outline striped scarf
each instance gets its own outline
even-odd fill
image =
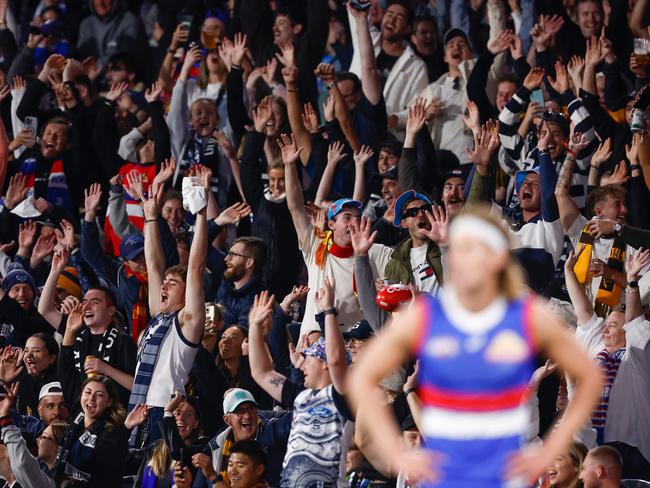
[[[612,386],[615,379],[622,359],[626,351],[626,348],[622,348],[610,354],[607,350],[603,350],[597,354],[595,360],[600,368],[604,378],[604,383],[602,393],[596,408],[592,414],[592,426],[598,431],[599,437],[604,430],[608,408],[609,400]]]
[[[137,297],[132,310],[131,317],[131,333],[134,340],[137,344],[140,333],[147,328],[148,308],[148,284],[146,272],[142,273],[137,273],[131,270],[129,266],[125,264],[124,269],[126,278],[134,277],[138,280],[139,284]]]
[[[145,404],[148,392],[158,356],[159,349],[165,336],[176,319],[178,312],[171,313],[162,313],[153,318],[148,327],[144,337],[139,346],[136,373],[130,397],[128,410],[129,412],[138,404]]]

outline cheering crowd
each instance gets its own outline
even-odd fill
[[[526,471],[533,486],[605,488],[650,480],[650,213],[650,88],[650,1],[644,0],[147,0],[0,0],[0,487],[287,488],[431,487],[398,462],[386,462],[372,436],[377,419],[354,400],[351,378],[366,349],[419,295],[444,293],[449,287],[449,229],[454,220],[479,209],[502,223],[527,284],[506,292],[509,298],[537,293],[598,367],[603,380],[599,401],[566,452]],[[547,357],[535,356],[535,370],[517,401],[527,408],[528,446],[542,445],[559,426],[577,387],[575,379]],[[418,363],[410,358],[378,381],[376,401],[388,405],[400,430],[400,452],[426,448],[427,393]],[[484,360],[497,371],[518,355],[520,337],[499,337]],[[457,346],[451,339],[426,346],[431,354],[452,357]],[[495,264],[486,261],[468,272],[491,273]],[[480,317],[457,312],[458,324]],[[455,436],[462,425],[447,426]]]

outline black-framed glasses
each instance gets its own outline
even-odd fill
[[[250,259],[251,257],[246,255],[240,254],[232,251],[228,251],[228,252],[226,255],[229,257],[238,256],[236,257],[241,257],[246,259]]]
[[[417,207],[413,207],[406,209],[403,213],[403,218],[413,218],[418,216],[418,214],[423,213],[430,212],[432,209],[432,205],[428,204],[427,204]]]

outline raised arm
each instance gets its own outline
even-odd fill
[[[362,145],[360,150],[355,152],[353,157],[355,165],[355,181],[354,186],[353,199],[364,203],[366,194],[365,187],[365,166],[367,161],[373,156],[374,152],[370,146]]]
[[[643,314],[640,292],[638,284],[634,287],[630,287],[629,283],[638,281],[640,273],[650,262],[650,250],[640,248],[636,251],[630,252],[626,257],[625,268],[628,285],[626,289],[626,294],[625,322],[629,323]]]
[[[337,320],[337,313],[334,307],[335,297],[335,284],[333,279],[326,277],[323,282],[323,286],[316,294],[315,301],[317,305],[317,310],[325,310],[325,345],[328,369],[334,388],[341,394],[345,394],[346,390],[346,384],[345,382],[347,373],[346,354],[345,344]]]
[[[196,219],[187,270],[185,305],[179,316],[180,323],[185,337],[192,343],[199,343],[203,334],[205,322],[205,296],[203,276],[206,267],[207,247],[207,195],[210,191],[210,179],[213,173],[204,166],[201,175],[205,197],[204,206],[196,215]]]
[[[249,344],[249,359],[251,374],[256,383],[261,387],[272,397],[277,401],[282,402],[282,389],[286,380],[285,376],[275,371],[264,335],[264,330],[269,330],[273,312],[274,295],[269,295],[269,291],[263,291],[260,295],[256,295],[251,309],[249,315],[249,334],[248,338]]]
[[[56,305],[55,300],[57,292],[57,284],[59,276],[65,267],[70,254],[69,250],[63,249],[54,253],[52,257],[50,271],[42,291],[38,306],[38,311],[48,322],[51,326],[58,330],[62,317],[62,313],[56,309]]]
[[[151,316],[157,315],[160,310],[160,295],[159,291],[164,277],[164,273],[166,265],[160,237],[160,229],[158,223],[164,190],[163,185],[151,185],[149,196],[143,202],[143,206],[145,218],[144,233],[144,251],[147,274],[148,287],[149,291],[148,296],[149,307]]]
[[[564,162],[561,166],[555,190],[555,195],[557,200],[560,220],[565,233],[569,230],[579,215],[579,209],[570,194],[570,190],[573,173],[576,163],[575,156],[567,152]]]
[[[343,143],[339,141],[336,141],[329,145],[327,156],[327,165],[324,171],[319,184],[315,200],[314,202],[316,206],[322,206],[322,203],[330,192],[333,178],[336,170],[337,164],[347,156],[343,151],[345,150]]]
[[[295,136],[290,137],[283,133],[278,141],[281,149],[282,157],[285,167],[285,180],[287,203],[297,235],[299,243],[302,243],[309,228],[309,219],[304,204],[304,199],[301,186],[298,177],[296,165],[303,148],[298,147]]]
[[[372,105],[377,105],[381,99],[382,93],[382,89],[381,80],[376,65],[376,60],[372,40],[370,34],[368,20],[368,11],[355,9],[348,2],[347,7],[350,17],[354,18],[355,26],[349,27],[356,30],[361,67],[360,77],[362,86],[362,90],[365,96]]]
[[[568,293],[573,306],[578,321],[578,325],[584,325],[591,319],[594,313],[593,305],[587,296],[583,287],[579,282],[574,270],[576,264],[580,255],[584,252],[585,246],[580,246],[576,252],[570,252],[565,263],[565,279]]]

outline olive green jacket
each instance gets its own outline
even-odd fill
[[[413,277],[410,256],[410,251],[412,247],[412,239],[409,237],[397,246],[391,255],[390,259],[384,271],[384,277],[392,283],[401,283],[408,284],[413,283]],[[428,245],[427,254],[427,259],[429,264],[432,268],[439,284],[443,285],[443,270],[441,258],[441,252],[437,243],[430,241]]]

